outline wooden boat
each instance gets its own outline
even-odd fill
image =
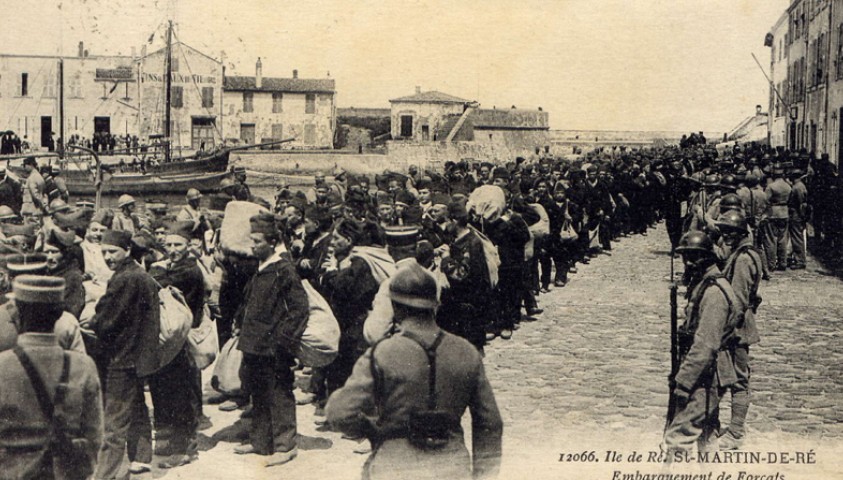
[[[220,182],[230,174],[226,172],[211,173],[162,174],[154,173],[128,173],[114,174],[109,180],[107,174],[102,184],[101,193],[105,195],[119,195],[124,193],[141,196],[167,194],[183,194],[193,187],[203,193],[216,192],[219,188]],[[67,178],[66,181],[69,193],[75,196],[90,196],[96,194],[96,187],[89,176],[77,178]]]

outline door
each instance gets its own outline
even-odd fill
[[[41,147],[47,147],[51,152],[54,148],[51,146],[52,132],[52,116],[41,116]]]
[[[240,128],[240,139],[243,144],[254,144],[256,137],[256,128],[255,124],[247,124],[241,123]]]
[[[422,128],[422,140],[424,141],[428,141],[429,139],[429,126],[427,125],[423,125]]]
[[[208,150],[214,148],[214,134],[215,118],[192,118],[191,147],[194,150]]]
[[[789,137],[789,150],[796,150],[797,130],[797,125],[794,121],[790,124]],[[841,132],[843,132],[843,123],[841,123]],[[841,115],[843,115],[843,107],[841,110]]]
[[[95,133],[106,133],[106,134],[110,133],[110,117],[94,117],[94,129]]]
[[[838,144],[838,152],[837,163],[839,164],[840,160],[843,159],[843,108],[841,108],[838,115],[838,123],[839,127],[838,140],[837,138]]]

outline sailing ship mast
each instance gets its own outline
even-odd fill
[[[63,160],[65,156],[65,146],[67,142],[65,135],[64,95],[64,59],[60,58],[58,62],[58,74],[59,102],[59,143],[57,147],[59,159]]]
[[[167,33],[166,58],[165,61],[165,96],[166,102],[164,128],[164,162],[168,164],[171,160],[171,154],[170,150],[171,142],[171,87],[172,80],[171,78],[172,72],[172,21],[169,21]]]

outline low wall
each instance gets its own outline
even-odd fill
[[[348,153],[339,151],[331,152],[298,152],[294,153],[272,152],[237,152],[232,154],[231,161],[232,165],[242,166],[249,170],[280,174],[313,174],[317,172],[322,172],[329,174],[337,168],[341,168],[351,173],[372,175],[377,173],[381,173],[386,169],[396,170],[401,167],[393,166],[389,156],[382,154],[368,154]]]

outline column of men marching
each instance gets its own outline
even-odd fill
[[[273,206],[249,193],[242,170],[211,199],[211,210],[200,208],[201,193],[188,191],[185,207],[174,217],[158,202],[147,202],[147,216],[134,212],[134,198],[121,196],[117,211],[92,209],[83,202],[74,208],[25,182],[31,207],[24,225],[16,224],[16,211],[4,212],[3,245],[14,253],[4,260],[9,277],[4,337],[6,353],[0,354],[0,373],[12,388],[2,390],[0,408],[21,423],[3,422],[2,465],[10,472],[57,475],[63,461],[71,458],[79,477],[114,478],[127,452],[132,474],[150,470],[154,448],[143,386],[149,386],[154,411],[155,447],[162,469],[187,464],[197,457],[196,434],[207,419],[202,413],[202,362],[186,342],[162,360],[161,290],[176,286],[197,330],[214,315],[220,346],[236,344],[240,391],[217,396],[221,410],[249,406],[243,415],[252,417],[248,443],[237,447],[236,453],[261,455],[268,466],[286,463],[298,455],[293,371],[301,362],[301,340],[316,306],[326,303],[341,332],[332,362],[312,368],[307,400],[317,403],[331,427],[369,441],[377,455],[365,466],[372,478],[439,472],[438,476],[494,476],[500,463],[502,423],[482,365],[483,347],[496,338],[509,339],[520,324],[542,313],[536,297],[566,283],[577,264],[611,251],[613,239],[646,232],[656,222],[665,218],[675,251],[683,254],[689,302],[682,359],[673,377],[674,414],[664,435],[668,448],[685,449],[699,439],[715,438],[716,406],[727,387],[733,391],[733,418],[723,448],[739,448],[748,401],[748,345],[757,341],[752,314],[760,301],[757,287],[765,271],[787,266],[784,237],[790,232],[795,268],[804,267],[804,246],[797,238],[807,216],[800,170],[790,170],[793,188],[782,179],[781,159],[740,152],[717,159],[713,149],[697,149],[599,152],[577,161],[520,159],[500,166],[447,162],[445,173],[410,171],[377,176],[374,187],[365,178],[341,172],[332,183],[319,174],[310,192],[280,188]],[[240,220],[241,232],[249,237],[235,249],[219,241],[221,209],[229,201],[259,203],[262,212]],[[214,268],[222,269],[218,308],[206,309]],[[472,414],[472,455],[466,449],[459,420],[467,406]],[[762,238],[766,262],[752,246]],[[773,180],[759,193],[767,167]],[[46,435],[50,418],[59,441]],[[710,343],[697,342],[703,332],[711,336]]]

